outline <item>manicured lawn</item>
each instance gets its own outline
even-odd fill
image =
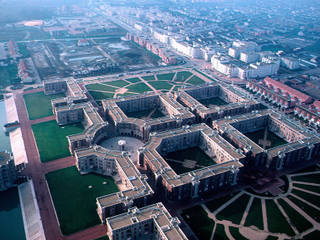
[[[90,90],[97,91],[103,91],[114,92],[118,89],[111,86],[107,86],[102,84],[89,84],[91,85],[86,85],[86,87],[90,92]]]
[[[128,81],[132,83],[142,82],[141,81],[139,78],[128,78],[130,79],[125,79]]]
[[[16,83],[20,82],[21,78],[20,80],[17,76],[18,71],[17,66],[16,64],[10,64],[7,66],[0,66],[0,88],[5,88],[5,87],[13,84]]]
[[[234,238],[234,239],[239,240],[248,240],[248,239],[244,237],[244,236],[240,234],[239,229],[239,228],[234,227],[230,226],[229,229],[229,230],[231,234]]]
[[[199,239],[203,239],[205,240],[210,239],[211,234],[215,223],[212,219],[210,219],[204,209],[200,206],[196,206],[185,210],[183,210],[182,214],[181,214],[185,221],[190,227],[194,233]]]
[[[293,188],[292,193],[301,198],[314,205],[318,207],[320,206],[320,198],[317,196],[313,194],[308,193],[298,190],[294,189]]]
[[[118,80],[116,81],[104,82],[104,84],[109,85],[116,87],[119,87],[120,88],[125,86],[129,84],[129,83],[123,80]]]
[[[111,177],[104,177],[93,174],[80,175],[76,167],[70,167],[64,169],[49,173],[46,177],[54,203],[55,208],[57,213],[62,233],[66,235],[82,230],[100,223],[100,221],[96,211],[96,198],[105,195],[119,191]],[[92,186],[92,188],[88,188],[88,186]]]
[[[109,237],[107,236],[102,237],[94,240],[109,240]]]
[[[225,203],[235,196],[235,195],[239,193],[237,192],[232,194],[216,199],[214,199],[210,201],[205,204],[208,208],[211,211],[209,212],[213,212],[218,209],[221,205]]]
[[[307,182],[320,184],[320,174],[309,174],[311,175],[298,176],[292,177],[292,180],[296,181]]]
[[[277,206],[273,200],[266,200],[266,206],[268,225],[269,231],[275,233],[285,233],[289,235],[289,236],[293,236],[295,234],[294,233],[284,216],[282,214]]]
[[[189,83],[193,85],[199,85],[205,83],[205,81],[200,78],[196,76],[193,76],[192,78],[187,81],[187,83]]]
[[[303,232],[312,227],[312,224],[308,221],[301,215],[295,210],[286,202],[282,199],[279,199],[278,201],[288,216],[292,224],[296,227],[299,232]]]
[[[277,240],[278,238],[279,237],[273,236],[268,236],[266,240]]]
[[[267,137],[267,141],[268,139],[271,143],[271,145],[270,146],[266,146],[266,149],[268,149],[288,143],[285,140],[279,137],[275,134],[272,132],[268,130]],[[245,133],[246,136],[256,143],[259,144],[259,140],[262,139],[264,139],[264,134],[265,130],[264,129],[258,131]]]
[[[35,138],[39,152],[41,161],[46,162],[65,157],[70,156],[70,153],[68,147],[67,136],[70,135],[82,132],[84,128],[81,124],[68,125],[63,127],[61,127],[57,124],[55,120],[32,125],[32,128]]]
[[[204,167],[205,166],[210,166],[216,164],[216,162],[211,159],[203,150],[198,147],[194,147],[186,149],[168,153],[165,157],[165,158],[168,163],[173,169],[177,174],[180,174]],[[184,160],[189,160],[196,161],[197,166],[193,168],[185,168],[182,164]],[[181,162],[181,164],[176,162],[175,161]]]
[[[220,220],[227,220],[231,221],[236,224],[240,224],[240,222],[242,218],[250,197],[248,195],[244,194],[242,196],[233,202],[221,211],[218,213],[216,217]]]
[[[169,90],[171,89],[173,85],[168,82],[169,81],[152,81],[148,83],[153,86],[155,89],[160,90],[164,89],[165,90]]]
[[[125,97],[134,95],[138,95],[137,94],[129,92],[128,92],[121,94],[117,94],[117,96],[122,97],[120,96]]]
[[[300,208],[311,217],[318,222],[320,222],[320,211],[303,202],[296,198],[290,195],[287,197],[296,205]]]
[[[183,82],[189,78],[192,74],[191,72],[187,71],[180,71],[182,72],[178,72],[176,77],[175,80],[177,82]]]
[[[263,221],[262,210],[261,201],[259,198],[255,198],[253,201],[248,214],[244,225],[247,226],[251,226],[253,225],[262,230],[263,230]]]
[[[217,106],[227,105],[228,103],[221,99],[222,98],[217,97],[213,97],[213,98],[198,100],[201,104],[205,105],[206,107]]]
[[[320,193],[320,187],[316,186],[307,185],[303,184],[293,183],[294,188],[295,187],[298,187],[302,189],[308,190],[316,193]]]
[[[89,91],[90,94],[96,101],[99,100],[111,98],[113,98],[114,94],[115,93],[101,92],[93,91]]]
[[[149,81],[154,81],[155,79],[154,75],[149,75],[151,76],[146,76],[142,77],[144,80]]]
[[[146,84],[141,82],[141,83],[134,84],[127,87],[128,90],[134,92],[139,93],[143,93],[148,91],[152,91],[153,90],[149,88]]]
[[[53,99],[60,98],[66,96],[63,94],[58,94],[45,96],[44,92],[37,92],[35,93],[25,94],[24,97],[25,103],[28,111],[29,119],[32,120],[49,116],[53,115],[51,104],[51,100]]]
[[[302,238],[305,240],[315,240],[320,239],[320,231],[316,230],[317,231],[314,231],[307,235]]]
[[[168,73],[166,74],[161,74],[157,75],[158,80],[167,80],[171,81],[173,79],[174,75],[174,73]]]
[[[215,240],[224,240],[228,239],[225,232],[225,229],[224,225],[220,224],[218,224],[215,230],[215,232],[213,238]],[[209,237],[208,239],[210,239]]]

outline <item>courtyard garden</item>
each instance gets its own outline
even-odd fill
[[[44,92],[38,92],[34,93],[24,94],[24,99],[30,120],[33,120],[53,115],[51,104],[51,100],[54,99],[64,97],[65,95],[63,94],[45,95]]]
[[[84,129],[81,124],[77,124],[62,126],[58,125],[55,120],[51,120],[53,121],[44,122],[37,124],[32,125],[32,129],[40,156],[41,162],[46,162],[65,157],[70,156],[70,152],[68,146],[67,136],[78,133],[81,133]]]
[[[116,192],[118,192],[118,188],[111,177],[105,177],[93,174],[81,175],[75,167],[70,167],[46,174],[46,177],[59,221],[61,230],[64,235],[68,235],[101,223],[96,211],[96,198],[105,195]]]

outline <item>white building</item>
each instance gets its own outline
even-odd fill
[[[240,60],[246,63],[253,63],[258,61],[260,56],[259,55],[258,53],[254,52],[244,52],[240,53]]]
[[[261,47],[256,43],[255,42],[241,41],[234,41],[231,48],[229,48],[229,52],[228,53],[231,57],[239,59],[241,53],[244,52],[256,52],[261,51]]]
[[[282,57],[281,60],[281,66],[282,66],[291,70],[295,70],[300,68],[300,65],[298,60],[292,57],[288,57],[290,56],[286,57]]]

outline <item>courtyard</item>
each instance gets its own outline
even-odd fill
[[[319,226],[320,220],[320,203],[319,198],[320,194],[320,184],[318,179],[320,178],[320,168],[318,166],[285,176],[290,183],[282,193],[273,197],[268,194],[265,196],[244,190],[230,194],[226,196],[208,201],[204,204],[198,205],[190,209],[185,209],[181,212],[181,216],[199,239],[215,239],[281,239],[318,239],[320,232]],[[199,222],[204,226],[210,226],[210,230],[199,227]]]
[[[59,126],[54,119],[53,121],[44,122],[37,124],[32,125],[32,129],[40,156],[41,162],[46,162],[70,156],[70,152],[68,146],[68,142],[66,137],[70,135],[82,132],[84,129],[81,124],[76,124],[64,126]]]
[[[253,132],[248,132],[244,134],[254,142],[258,144],[264,148],[264,149],[268,149],[286,144],[287,142],[285,140],[266,128],[261,130]]]
[[[28,111],[29,119],[33,120],[53,115],[51,104],[51,100],[54,99],[64,97],[66,96],[64,94],[46,95],[42,92],[36,92],[34,93],[24,94],[24,100]]]
[[[75,167],[70,167],[46,174],[46,177],[59,221],[61,230],[64,235],[68,235],[93,226],[100,224],[100,220],[96,211],[96,198],[100,196],[106,195],[111,193],[118,192],[118,188],[111,177],[104,177],[93,174],[81,175]]]

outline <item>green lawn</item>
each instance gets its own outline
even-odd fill
[[[60,98],[65,96],[64,94],[46,95],[42,92],[37,92],[35,93],[25,94],[24,97],[25,103],[28,111],[29,119],[32,120],[49,116],[53,115],[51,104],[51,100],[56,98]]]
[[[289,236],[293,236],[294,234],[293,230],[292,229],[287,221],[280,211],[279,209],[273,200],[265,200],[266,204],[267,218],[269,231],[275,233],[285,233],[289,235]]]
[[[320,221],[320,211],[303,202],[296,198],[290,195],[288,196],[289,200],[290,200],[300,208],[311,217],[319,223]]]
[[[129,85],[129,83],[123,80],[115,80],[117,81],[104,82],[102,83],[116,87],[122,88],[123,87]]]
[[[228,239],[225,232],[225,228],[224,225],[220,224],[217,224],[213,238],[215,240],[224,240]],[[210,239],[209,237],[208,240]]]
[[[215,224],[213,220],[209,218],[207,214],[204,209],[200,206],[196,206],[185,210],[184,209],[181,215],[185,221],[190,227],[194,233],[198,238],[202,240],[203,239],[205,240],[210,239],[214,225]]]
[[[155,79],[154,75],[150,75],[148,76],[141,77],[145,80],[148,81],[154,81]]]
[[[16,64],[10,64],[7,66],[0,66],[0,88],[4,88],[7,86],[20,82],[20,78],[17,77],[18,70]]]
[[[214,97],[212,98],[211,98],[199,100],[197,101],[199,102],[207,107],[217,106],[221,106],[229,104],[220,98],[218,97]]]
[[[268,139],[271,143],[271,145],[270,146],[266,146],[266,149],[268,149],[282,145],[286,144],[287,142],[283,139],[279,137],[275,134],[272,132],[268,130],[267,137],[267,141]],[[264,139],[264,134],[265,130],[264,129],[257,131],[253,132],[249,132],[244,134],[245,135],[249,138],[254,142],[258,144],[260,139]]]
[[[253,201],[248,213],[244,226],[251,226],[253,225],[262,230],[264,229],[263,226],[263,221],[262,210],[261,201],[259,198],[255,198]]]
[[[183,82],[189,78],[192,74],[191,72],[187,71],[180,71],[182,72],[178,72],[176,77],[175,80],[177,82]]]
[[[86,87],[90,92],[90,90],[97,91],[103,91],[114,92],[118,89],[111,86],[107,86],[102,84],[89,84],[91,85],[86,85]]]
[[[148,83],[156,89],[159,90],[169,90],[171,89],[173,85],[168,82],[169,81],[151,81]]]
[[[218,209],[221,205],[225,203],[235,196],[235,195],[239,193],[237,191],[236,193],[230,194],[226,196],[216,199],[214,199],[210,201],[205,204],[211,212],[213,212]]]
[[[308,190],[316,193],[320,193],[320,187],[318,186],[314,186],[302,184],[294,183],[293,184],[294,187],[298,187],[302,189]]]
[[[139,78],[128,78],[130,79],[125,79],[128,81],[132,83],[142,82],[141,81]]]
[[[134,84],[127,87],[128,90],[134,92],[139,93],[143,93],[148,91],[152,91],[152,89],[150,89],[145,83],[139,82],[141,83]]]
[[[279,199],[278,201],[288,216],[292,224],[296,227],[299,232],[303,232],[312,227],[312,224],[302,216],[285,201],[283,199]]]
[[[69,125],[61,127],[57,124],[55,120],[52,121],[44,122],[38,124],[32,125],[32,128],[35,138],[39,152],[41,161],[46,162],[65,157],[70,156],[70,153],[68,147],[68,142],[66,137],[70,135],[82,132],[84,129],[82,125],[80,124]]]
[[[94,240],[109,240],[109,237],[107,236],[102,237]]]
[[[314,205],[318,207],[320,206],[320,198],[317,196],[313,194],[308,193],[298,190],[294,189],[293,188],[292,193],[301,198]]]
[[[200,78],[196,76],[194,76],[188,80],[187,83],[189,83],[193,85],[198,85],[203,84],[206,82]]]
[[[320,232],[319,230],[315,230],[317,231],[314,231],[303,237],[305,238],[302,239],[307,240],[315,240],[320,239]]]
[[[248,195],[244,194],[242,196],[237,199],[221,211],[216,215],[217,219],[222,220],[228,220],[236,224],[240,224],[240,222],[242,218],[250,197]]]
[[[89,93],[96,101],[110,98],[113,98],[114,94],[115,93],[101,92],[93,91],[89,91]]]
[[[173,78],[175,74],[176,73],[168,73],[166,74],[158,74],[157,76],[158,80],[167,80],[171,81]]]
[[[307,182],[320,184],[320,174],[310,174],[308,175],[300,176],[296,176],[292,177],[292,180],[295,181]]]
[[[57,213],[62,233],[66,235],[91,227],[100,223],[100,221],[96,211],[96,198],[105,195],[119,191],[111,177],[104,177],[93,174],[80,175],[76,167],[70,167],[46,174],[46,177],[54,203],[55,208]],[[92,188],[88,188],[88,186],[92,186]],[[105,182],[108,184],[103,184]]]
[[[216,164],[216,162],[209,157],[203,150],[198,147],[194,147],[186,149],[168,153],[165,157],[165,159],[172,168],[177,174],[182,174],[186,172],[192,171],[196,169],[199,169],[206,166],[210,166]],[[182,165],[183,160],[191,160],[196,161],[197,166],[193,168],[187,168]],[[178,163],[174,161],[182,162]]]
[[[234,238],[234,239],[239,240],[248,240],[248,239],[244,237],[244,236],[240,234],[239,229],[239,228],[234,227],[230,226],[229,229],[229,230],[231,234]]]

